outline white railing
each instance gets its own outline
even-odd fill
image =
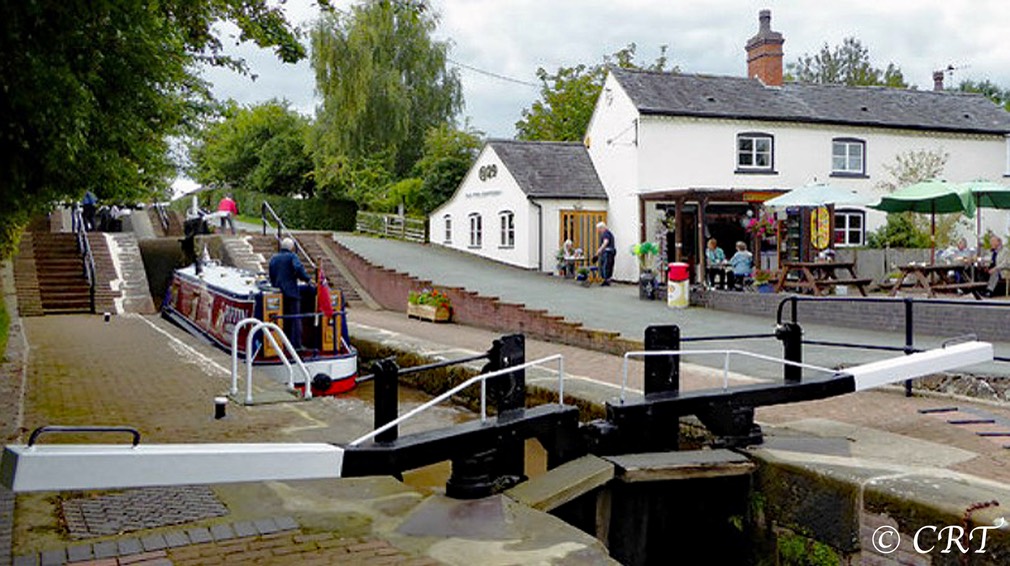
[[[562,354],[557,354],[504,369],[476,376],[460,384],[365,435],[349,443],[348,446],[356,446],[374,438],[384,432],[391,429],[436,405],[478,382],[481,384],[480,408],[480,417],[481,423],[486,423],[486,381],[491,378],[507,374],[530,367],[545,364],[556,360],[558,364],[558,404],[563,406],[564,392],[564,359]]]
[[[728,389],[729,384],[730,356],[734,354],[750,358],[823,372],[830,374],[836,374],[836,370],[825,368],[819,366],[797,362],[750,352],[737,350],[663,350],[661,351],[634,351],[625,353],[622,368],[622,378],[620,392],[620,403],[624,404],[625,400],[628,378],[628,367],[630,358],[640,358],[663,355],[668,356],[675,355],[679,356],[692,355],[724,355],[723,372],[723,390]]]
[[[262,332],[265,341],[269,341],[274,350],[278,352],[278,357],[288,370],[288,390],[295,390],[294,375],[294,369],[286,354],[285,348],[305,376],[305,387],[303,395],[304,399],[311,399],[311,376],[309,371],[283,331],[278,325],[253,318],[246,318],[235,325],[232,338],[232,379],[230,392],[232,396],[238,396],[238,347],[239,333],[243,327],[253,325],[246,337],[245,360],[247,369],[246,384],[246,395],[245,404],[249,405],[253,404],[252,380],[254,356],[252,349],[253,338],[257,332]],[[274,335],[280,336],[283,349],[278,343]]]

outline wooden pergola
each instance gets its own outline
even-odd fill
[[[703,259],[705,254],[706,230],[706,209],[711,204],[718,203],[723,204],[748,203],[756,216],[764,201],[782,194],[786,190],[764,189],[710,188],[680,188],[645,192],[639,193],[639,215],[641,219],[639,241],[647,240],[645,219],[647,202],[672,202],[675,206],[675,247],[671,256],[673,261],[681,262],[686,260],[689,254],[683,247],[686,231],[683,219],[685,205],[692,204],[697,207],[694,230],[696,247],[695,273],[698,281],[704,280]]]

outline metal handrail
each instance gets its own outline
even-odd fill
[[[161,225],[166,235],[168,234],[170,227],[170,223],[168,215],[166,210],[164,204],[156,201],[153,205],[156,211]]]
[[[89,286],[90,313],[96,313],[95,297],[96,291],[96,270],[86,226],[83,220],[83,213],[75,204],[72,214],[72,225],[76,238],[78,252],[82,257],[84,275]]]
[[[560,353],[550,356],[473,377],[406,413],[365,435],[349,443],[348,446],[356,446],[374,438],[386,431],[398,426],[418,414],[446,400],[467,388],[479,382],[481,386],[480,418],[482,423],[486,423],[486,381],[491,378],[509,374],[526,368],[551,362],[557,360],[559,381],[558,392],[558,404],[563,406],[564,386],[564,357]]]
[[[263,226],[263,235],[266,235],[268,223],[267,216],[268,211],[276,223],[277,229],[276,238],[278,242],[283,238],[285,231],[295,244],[297,252],[299,252],[313,269],[317,268],[315,263],[301,245],[297,238],[294,235],[284,224],[278,215],[267,201],[263,201],[261,208],[261,219]]]
[[[619,398],[621,404],[625,403],[628,377],[628,364],[630,359],[634,357],[662,356],[709,355],[724,355],[723,376],[723,390],[728,389],[729,360],[731,355],[735,354],[750,358],[818,371],[835,375],[836,370],[810,364],[802,363],[745,351],[728,349],[730,350],[659,350],[626,352],[623,357],[622,372],[622,379]]]
[[[278,353],[279,358],[288,371],[288,389],[295,390],[293,368],[283,349],[286,348],[291,357],[305,376],[305,389],[303,395],[304,399],[312,399],[311,384],[312,379],[310,373],[293,346],[281,328],[276,324],[259,320],[255,318],[246,318],[235,325],[232,337],[232,378],[230,394],[234,396],[238,394],[238,346],[239,334],[242,328],[250,324],[254,326],[248,333],[246,339],[245,359],[247,368],[246,389],[246,397],[245,404],[249,405],[253,404],[252,381],[252,374],[254,359],[252,352],[252,342],[256,332],[261,332],[265,338]],[[284,348],[279,345],[274,336],[275,333],[280,336]]]

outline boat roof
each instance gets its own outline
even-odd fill
[[[273,290],[265,278],[250,271],[231,266],[226,266],[213,262],[202,263],[201,273],[197,276],[194,265],[187,266],[176,270],[176,274],[191,280],[204,282],[209,286],[217,288],[233,295],[249,295],[259,293],[265,290]]]

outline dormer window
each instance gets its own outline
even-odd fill
[[[853,138],[835,138],[832,142],[832,167],[831,172],[832,176],[856,176],[861,177],[865,176],[865,151],[866,145],[864,140]]]
[[[737,136],[737,173],[774,173],[774,139],[771,134],[761,133],[742,133]]]

